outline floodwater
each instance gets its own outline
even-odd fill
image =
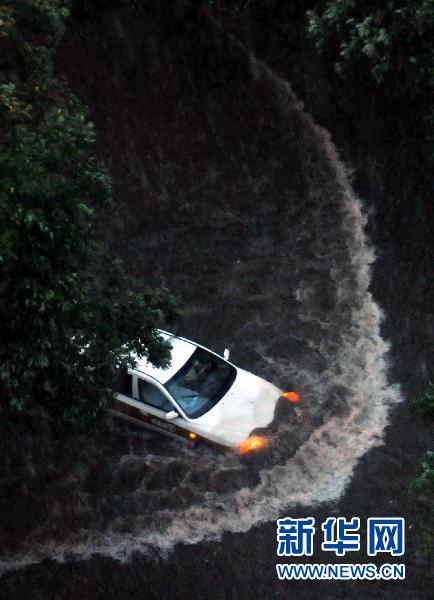
[[[370,448],[381,443],[391,407],[401,400],[399,389],[388,382],[388,346],[379,333],[382,313],[368,290],[375,253],[364,232],[366,220],[361,202],[355,196],[328,134],[313,123],[288,86],[253,57],[243,58],[241,77],[250,95],[257,90],[257,127],[251,138],[235,117],[244,111],[239,105],[221,114],[214,98],[207,114],[216,131],[229,123],[241,136],[227,146],[228,157],[237,149],[239,154],[228,159],[214,156],[200,179],[201,190],[213,188],[202,205],[191,190],[189,202],[180,199],[176,214],[161,201],[159,216],[138,224],[121,249],[132,260],[135,277],[162,282],[183,293],[188,311],[178,331],[219,351],[229,345],[234,362],[283,388],[299,390],[303,402],[282,417],[267,453],[256,456],[219,455],[207,450],[196,452],[171,441],[115,423],[106,431],[108,442],[98,450],[84,450],[79,466],[70,468],[52,484],[52,496],[16,548],[1,558],[4,571],[49,558],[60,561],[88,558],[95,552],[127,562],[135,552],[166,556],[177,543],[219,539],[225,531],[247,531],[258,524],[274,520],[291,507],[313,506],[340,498],[357,463]],[[239,202],[221,200],[236,183]],[[187,188],[192,190],[199,179],[199,172],[187,175]],[[224,144],[224,135],[217,135],[217,144]],[[60,501],[56,501],[56,490],[63,490]],[[165,189],[170,197],[170,176]],[[232,52],[243,53],[237,44]]]

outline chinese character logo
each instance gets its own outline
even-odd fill
[[[404,518],[368,518],[368,526],[367,537],[368,545],[367,552],[369,556],[374,556],[380,552],[389,553],[394,556],[400,556],[404,554]]]
[[[358,531],[360,527],[360,518],[354,517],[348,521],[343,517],[329,517],[322,525],[322,529],[324,533],[324,541],[321,546],[323,551],[334,551],[337,556],[344,556],[347,551],[356,551],[360,549],[360,535],[352,532]]]
[[[316,520],[312,517],[296,519],[289,518],[278,519],[278,527],[277,534],[278,548],[277,552],[278,556],[312,556],[313,552],[313,537],[315,530],[314,525]]]

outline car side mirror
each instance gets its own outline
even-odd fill
[[[231,351],[227,348],[224,350],[223,357],[225,360],[229,360],[230,352]]]
[[[179,416],[177,412],[175,410],[169,411],[171,412],[166,413],[165,418],[167,420],[172,420],[178,417]]]

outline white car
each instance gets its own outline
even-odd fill
[[[232,448],[243,454],[267,446],[267,437],[252,434],[255,429],[267,427],[273,419],[277,402],[282,395],[294,403],[299,400],[297,392],[284,392],[272,384],[228,362],[229,351],[225,349],[224,358],[196,343],[160,330],[158,331],[165,342],[171,345],[171,365],[166,369],[156,368],[144,359],[138,360],[136,368],[119,375],[114,385],[115,397],[111,413],[174,438],[180,438],[194,443],[206,442],[223,449]]]

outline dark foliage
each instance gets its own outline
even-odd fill
[[[68,3],[62,0],[9,0],[0,7],[0,169],[2,185],[0,191],[0,365],[0,389],[3,410],[21,410],[34,402],[42,402],[57,422],[86,428],[107,408],[111,399],[110,385],[115,368],[134,364],[133,353],[147,356],[156,364],[163,365],[168,362],[169,349],[162,344],[155,328],[161,316],[175,314],[178,303],[166,290],[134,292],[124,274],[121,263],[111,257],[98,241],[96,233],[96,211],[109,207],[111,182],[107,172],[91,154],[95,137],[94,128],[79,100],[70,93],[65,82],[54,77],[52,61],[52,50],[64,33],[69,12]]]

